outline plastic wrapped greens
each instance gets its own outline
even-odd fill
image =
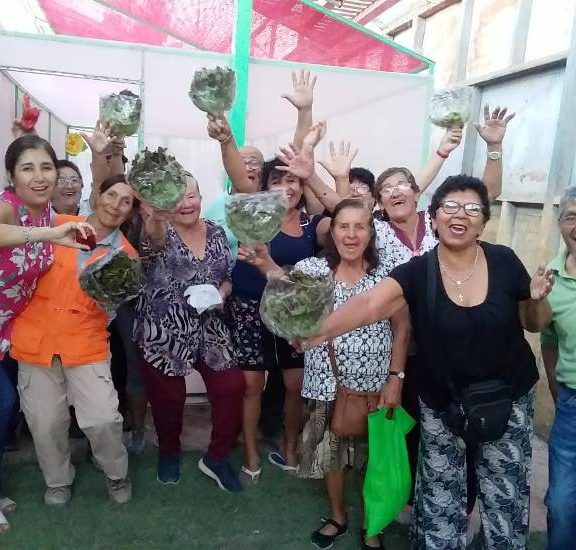
[[[292,269],[279,278],[270,278],[265,288],[260,305],[260,314],[263,322],[270,331],[278,336],[290,340],[295,338],[310,337],[319,332],[322,323],[333,309],[333,277],[314,277],[296,269]]]
[[[140,262],[138,258],[130,258],[124,250],[119,249],[94,261],[83,269],[79,277],[81,287],[104,311],[114,311],[125,301],[135,296],[140,288]]]
[[[225,208],[226,222],[231,230],[241,243],[251,245],[269,242],[279,233],[288,207],[288,200],[284,190],[277,190],[246,194],[233,194],[228,197]]]
[[[437,92],[430,98],[429,107],[429,115],[431,122],[437,126],[446,128],[457,127],[461,127],[469,120],[471,109],[472,94],[470,88],[458,88],[452,90]]]
[[[100,119],[112,125],[113,129],[113,134],[120,136],[130,136],[136,133],[139,127],[142,104],[140,97],[127,90],[123,90],[118,94],[112,94],[100,97]]]
[[[189,95],[192,101],[197,108],[207,113],[219,114],[224,113],[230,110],[234,101],[236,86],[235,72],[229,68],[217,67],[213,69],[202,68],[196,71],[191,84]]]
[[[159,209],[169,209],[175,206],[184,197],[186,186],[185,171],[173,156],[168,155],[165,148],[159,147],[157,151],[151,152],[147,148],[136,156],[133,162],[129,177],[130,184],[143,201]]]

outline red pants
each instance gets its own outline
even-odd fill
[[[207,456],[216,461],[226,460],[236,444],[241,430],[244,387],[244,378],[242,370],[234,368],[221,371],[216,371],[199,362],[195,366],[206,386],[208,399],[211,406],[212,434]],[[180,439],[186,395],[185,377],[179,376],[167,376],[143,360],[141,370],[158,437],[160,454],[177,455],[181,451]]]

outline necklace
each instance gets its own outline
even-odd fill
[[[476,268],[479,255],[479,247],[477,244],[476,249],[476,254],[472,269],[470,273],[465,277],[461,279],[457,279],[451,275],[443,264],[439,258],[439,264],[441,269],[444,273],[447,278],[452,282],[456,284],[458,292],[459,292],[458,296],[460,304],[464,304],[464,296],[462,292],[462,288],[463,284],[469,280],[474,276]]]

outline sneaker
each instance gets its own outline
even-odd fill
[[[215,481],[221,490],[231,492],[240,492],[244,490],[237,476],[228,461],[217,462],[206,456],[201,458],[198,464],[200,471]]]
[[[62,486],[58,487],[48,487],[45,492],[44,497],[44,501],[46,505],[51,506],[62,506],[68,504],[71,499],[72,493],[71,486]]]
[[[16,503],[14,501],[7,497],[0,497],[0,512],[5,514],[6,513],[10,513],[15,511],[17,507]]]
[[[122,479],[118,480],[113,480],[109,478],[107,480],[108,493],[110,498],[114,503],[119,504],[125,504],[129,502],[132,498],[132,488],[131,481],[127,478]]]
[[[171,455],[159,454],[158,458],[157,473],[157,480],[163,484],[178,484],[180,480],[180,455]]]

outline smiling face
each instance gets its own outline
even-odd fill
[[[256,182],[260,187],[260,181],[263,163],[265,162],[262,154],[256,147],[246,146],[239,149],[239,152],[244,162],[246,169],[248,179],[253,183]]]
[[[570,254],[576,259],[576,201],[568,203],[564,208],[560,220],[560,230],[565,243]]]
[[[442,202],[444,206],[438,208],[432,221],[432,229],[438,233],[440,241],[445,245],[454,249],[463,249],[474,243],[482,233],[486,224],[482,209],[482,202],[480,196],[473,189],[463,191],[454,191],[446,195]],[[454,213],[447,213],[447,210],[454,211]],[[470,215],[475,213],[478,215]]]
[[[174,209],[173,221],[177,224],[183,226],[192,226],[196,224],[200,218],[202,198],[201,197],[197,181],[191,177],[187,177],[187,188],[183,199],[178,203]]]
[[[81,197],[83,184],[80,176],[73,168],[66,166],[58,169],[58,177],[56,186],[52,198],[52,204],[54,209],[57,213],[74,215],[78,212],[78,207]]]
[[[380,186],[379,193],[379,205],[385,210],[392,221],[403,222],[416,213],[417,209],[417,202],[418,198],[417,194],[412,188],[405,174],[401,172],[397,172],[384,180]]]
[[[331,234],[335,245],[342,260],[353,262],[357,261],[363,257],[372,237],[372,227],[370,211],[365,208],[351,207],[344,207],[337,215],[336,219],[332,222]]]
[[[371,211],[374,209],[375,200],[372,195],[370,187],[365,183],[355,178],[350,184],[350,190],[349,197],[361,200],[365,205],[368,210]]]
[[[132,213],[133,207],[133,191],[129,185],[120,182],[113,185],[105,191],[99,194],[96,203],[95,214],[102,226],[111,229],[119,228],[123,223],[127,221]]]
[[[303,194],[302,186],[299,178],[289,173],[275,170],[272,170],[268,178],[267,186],[268,190],[285,189],[288,200],[289,209],[293,209],[298,208]]]
[[[25,149],[19,157],[16,163],[13,174],[11,174],[11,182],[19,198],[28,206],[34,209],[44,208],[51,198],[56,184],[57,174],[56,168],[49,154],[43,149]]]

